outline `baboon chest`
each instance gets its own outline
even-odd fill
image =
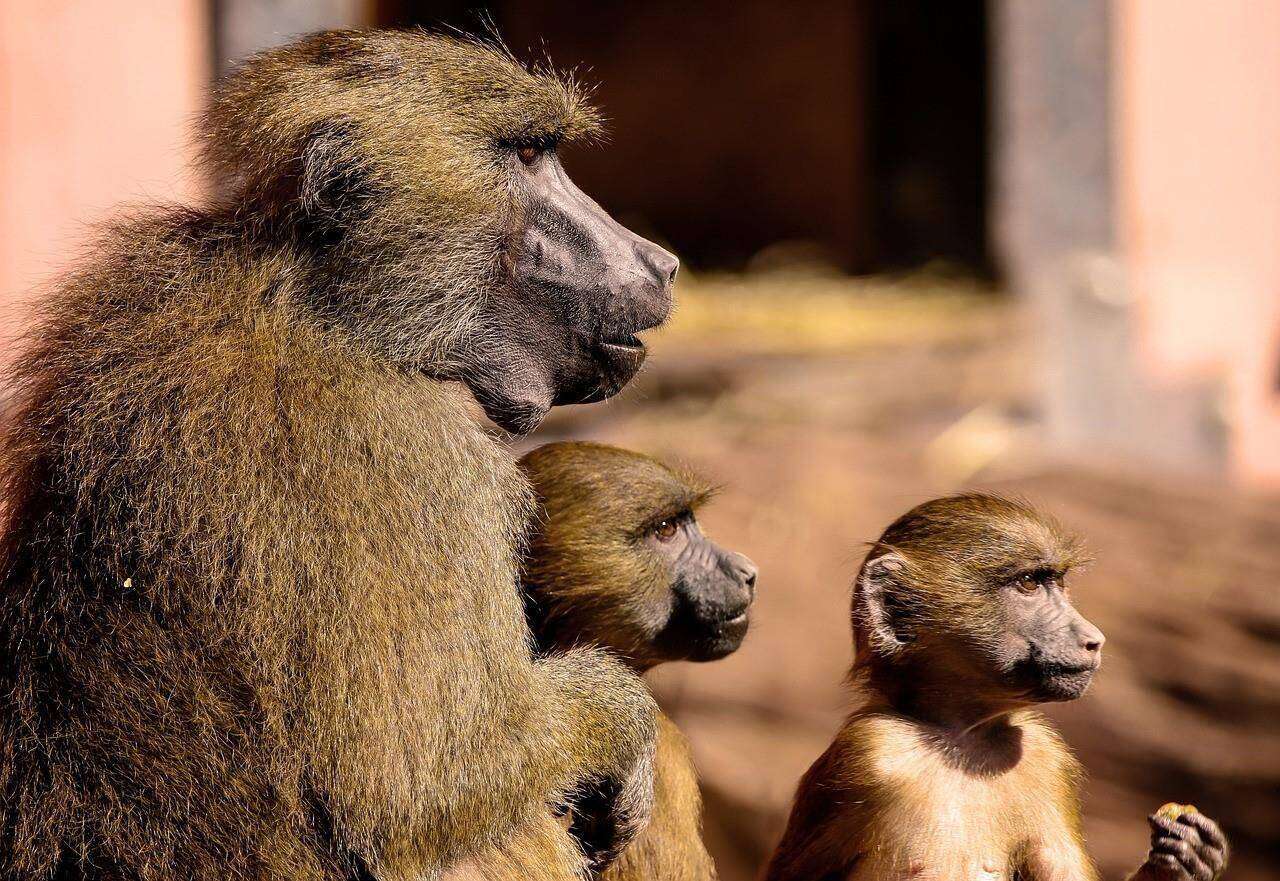
[[[852,881],[887,881],[892,878],[918,881],[1026,881],[1019,870],[1030,851],[1044,847],[1045,831],[1064,828],[1057,801],[1030,745],[1007,767],[977,771],[957,766],[954,759],[926,744],[908,742],[903,748],[887,751],[875,759],[888,796],[876,818],[868,818],[874,830],[848,876]]]

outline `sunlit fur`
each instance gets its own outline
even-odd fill
[[[446,364],[471,335],[478,279],[494,260],[494,187],[475,134],[589,126],[592,116],[562,81],[523,71],[503,54],[475,44],[417,33],[329,33],[253,59],[221,89],[210,113],[210,156],[223,175],[224,201],[202,210],[155,209],[106,233],[83,267],[56,285],[13,378],[14,412],[0,446],[0,497],[6,501],[0,552],[0,878],[136,879],[346,878],[366,869],[382,879],[431,877],[437,868],[502,836],[582,778],[643,769],[653,733],[652,699],[630,670],[589,649],[534,664],[517,584],[517,552],[533,503],[527,482],[508,451],[479,427],[467,389],[413,369]],[[343,178],[341,188],[298,178],[299,156],[311,149],[327,155],[304,167]],[[324,263],[315,263],[312,236],[326,237]]]
[[[661,660],[655,647],[642,645],[649,611],[671,592],[671,573],[638,550],[635,542],[644,529],[669,516],[696,509],[710,497],[710,487],[700,479],[640,453],[594,443],[555,443],[540,447],[521,460],[537,492],[541,510],[525,565],[526,589],[542,607],[537,637],[551,651],[597,641],[614,646],[629,646],[629,662],[638,670],[647,669]],[[660,712],[655,767],[654,809],[649,825],[600,877],[608,881],[708,881],[716,877],[714,865],[702,842],[701,798],[689,744],[675,723]],[[580,867],[567,863],[555,845],[562,828],[540,820],[460,873],[451,874],[448,881],[518,881],[525,878],[571,879]]]
[[[549,811],[543,811],[529,819],[504,840],[487,848],[480,853],[455,865],[443,874],[442,881],[586,881],[592,876],[587,859],[578,843],[568,830],[568,817],[557,818]]]
[[[547,812],[525,823],[511,837],[474,858],[448,870],[443,881],[576,881],[592,877],[606,881],[713,881],[719,876],[702,840],[702,802],[696,770],[687,738],[670,718],[660,712],[654,770],[654,804],[649,824],[609,867],[595,874],[588,869],[588,862],[564,823]]]
[[[992,591],[1010,573],[1041,562],[1066,569],[1081,560],[1081,545],[1054,522],[1020,501],[975,494],[936,500],[918,507],[892,524],[870,550],[855,589],[854,622],[856,649],[854,679],[864,687],[865,704],[851,715],[827,751],[802,778],[786,832],[764,876],[771,881],[826,878],[874,879],[913,878],[941,881],[984,878],[1029,881],[1087,881],[1097,876],[1082,844],[1078,799],[1079,769],[1069,750],[1044,719],[1029,709],[1014,709],[969,728],[934,724],[928,711],[932,702],[999,706],[1005,695],[979,691],[996,687],[989,682],[956,682],[936,666],[945,662],[928,654],[938,641],[910,638],[933,630],[980,647],[994,643]],[[858,597],[868,565],[889,553],[900,567],[891,581],[891,602],[907,639],[898,641],[877,633]]]
[[[602,875],[603,881],[651,881],[658,878],[667,881],[713,881],[718,877],[713,861],[702,840],[702,804],[697,775],[688,741],[675,723],[663,713],[659,717],[657,757],[655,763],[655,797],[653,813],[649,825]]]
[[[848,720],[834,742],[801,780],[786,832],[768,867],[766,879],[862,879],[919,878],[930,881],[973,878],[1012,881],[1011,866],[1020,865],[1025,881],[1083,881],[1097,877],[1082,848],[1077,791],[1080,771],[1065,745],[1041,718],[1027,711],[1010,719],[1011,732],[1006,748],[992,752],[983,766],[952,757],[947,743],[883,707],[859,711]],[[1053,868],[1032,873],[1031,865]]]

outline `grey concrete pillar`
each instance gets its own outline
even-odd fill
[[[1193,468],[1221,467],[1225,443],[1212,388],[1157,388],[1138,370],[1132,308],[1123,255],[1116,239],[1113,145],[1112,3],[1108,0],[992,0],[994,181],[992,210],[995,254],[1014,292],[1028,299],[1033,310],[1046,427],[1051,442],[1068,453],[1099,454]]]

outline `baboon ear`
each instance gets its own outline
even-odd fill
[[[341,116],[315,123],[305,136],[300,152],[296,195],[300,227],[305,241],[317,247],[327,247],[336,244],[351,225],[367,216],[369,205],[375,194],[359,136],[358,123],[349,117]]]
[[[895,552],[887,552],[866,560],[856,585],[853,612],[855,626],[864,634],[873,653],[883,655],[894,655],[913,640],[911,629],[901,595],[906,565],[905,559]]]

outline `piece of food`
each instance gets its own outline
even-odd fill
[[[1171,821],[1175,821],[1181,816],[1185,814],[1194,814],[1199,812],[1194,805],[1183,805],[1171,802],[1163,805],[1157,810],[1156,814]]]

